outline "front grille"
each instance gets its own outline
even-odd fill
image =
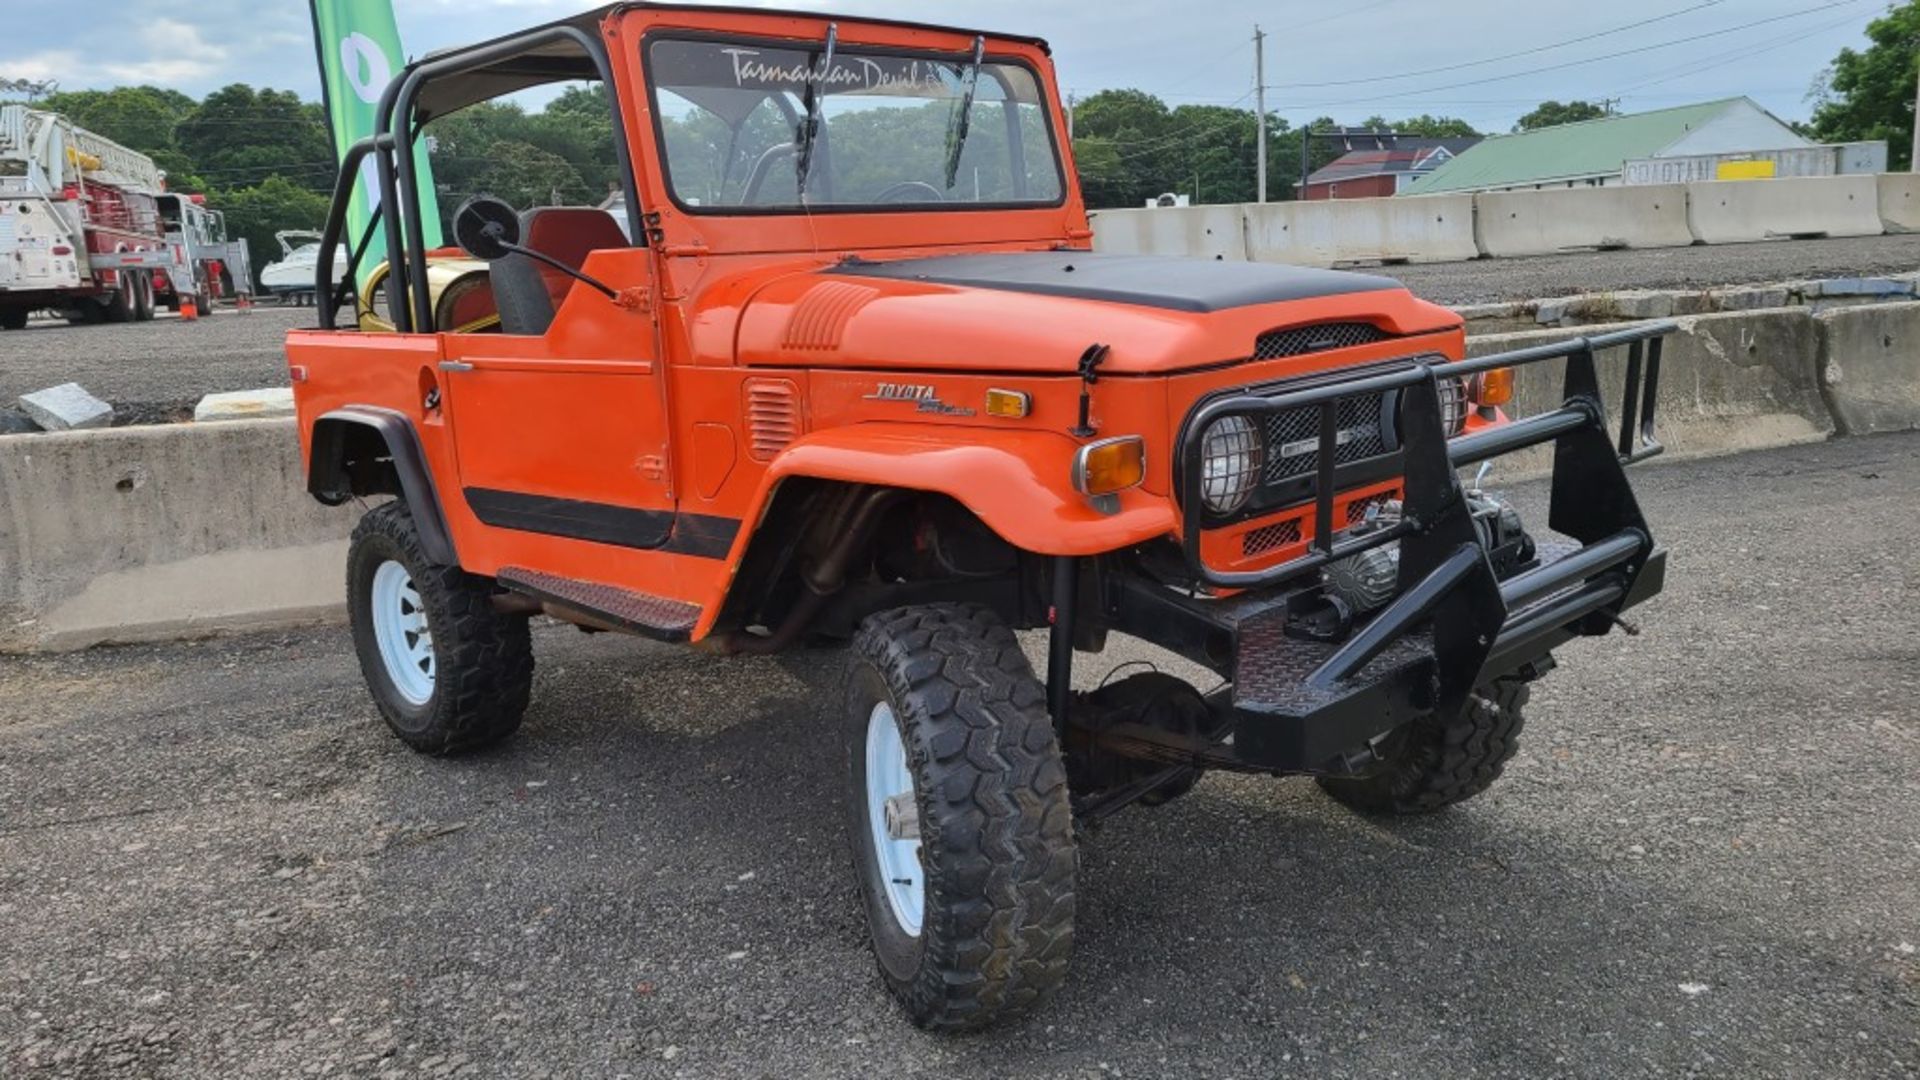
[[[1387,494],[1363,499],[1356,499],[1349,503],[1346,509],[1346,523],[1349,528],[1365,521],[1369,510],[1375,507],[1384,507],[1394,499],[1393,495]]]
[[[1352,322],[1335,322],[1270,331],[1257,337],[1254,359],[1260,361],[1310,354],[1374,343],[1388,339],[1390,335],[1370,323]]]
[[[1243,557],[1253,558],[1287,546],[1299,543],[1302,539],[1301,525],[1297,518],[1261,527],[1244,534],[1242,540]]]
[[[1214,516],[1216,525],[1258,517],[1309,502],[1315,497],[1320,460],[1321,406],[1315,403],[1268,414],[1229,415],[1213,421],[1212,435],[1201,438],[1203,452],[1213,451],[1201,469],[1202,495],[1208,505],[1237,505],[1234,511]],[[1389,480],[1399,473],[1402,442],[1400,415],[1402,389],[1334,399],[1336,489],[1348,490]],[[1436,389],[1442,422],[1448,438],[1462,434],[1472,407],[1465,378],[1441,378]],[[1328,385],[1328,376],[1262,387],[1251,392],[1277,393]],[[1249,448],[1228,439],[1245,440],[1246,435],[1218,429],[1228,423],[1257,431],[1258,447]],[[1377,366],[1334,374],[1331,379],[1348,380],[1381,373]],[[1228,466],[1228,461],[1252,464],[1253,484]],[[1355,502],[1345,528],[1357,523],[1366,511],[1367,502]],[[1249,532],[1243,541],[1250,556],[1265,538]],[[1423,356],[1418,361],[1442,362],[1438,356]],[[1247,491],[1237,504],[1230,493]]]
[[[1311,473],[1319,466],[1320,413],[1318,407],[1306,407],[1272,415],[1265,420],[1267,442],[1265,483],[1272,484]],[[1386,419],[1391,395],[1342,399],[1336,406],[1337,443],[1335,465],[1343,465],[1383,455],[1389,451]]]

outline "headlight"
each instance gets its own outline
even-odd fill
[[[1219,515],[1233,514],[1244,506],[1258,484],[1264,463],[1264,448],[1258,431],[1250,420],[1241,416],[1229,416],[1216,421],[1207,429],[1202,442],[1202,497],[1207,510]]]
[[[1437,381],[1437,395],[1444,430],[1449,437],[1461,434],[1464,430],[1469,409],[1469,386],[1466,378],[1442,378]]]

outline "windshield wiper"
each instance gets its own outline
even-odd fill
[[[970,126],[970,115],[976,92],[978,79],[984,56],[984,36],[976,36],[970,68],[965,79],[965,90],[958,112],[949,124],[946,149],[947,153],[945,175],[946,187],[950,192],[955,186],[962,154]]]
[[[798,139],[799,146],[796,164],[797,195],[801,202],[805,201],[814,145],[821,125],[821,102],[820,83],[830,79],[837,45],[837,23],[830,23],[827,32],[822,63],[818,72],[810,74],[803,96],[804,117]]]

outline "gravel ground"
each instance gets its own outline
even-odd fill
[[[285,386],[289,382],[282,342],[288,328],[316,325],[313,308],[281,307],[268,303],[243,316],[227,308],[191,324],[163,311],[150,323],[74,327],[58,320],[34,319],[24,331],[0,332],[0,407],[12,406],[21,395],[66,382],[77,382],[116,408],[115,423],[158,423],[190,418],[194,404],[207,393]]]
[[[0,408],[22,394],[73,380],[116,406],[116,423],[180,420],[205,393],[287,385],[282,340],[287,328],[314,325],[314,310],[263,305],[245,319],[226,311],[192,326],[166,318],[148,325],[69,327],[60,322],[36,320],[26,332],[0,333]],[[1787,242],[1700,248],[1614,252],[1384,268],[1420,295],[1438,302],[1457,305],[1632,288],[1680,288],[1904,272],[1920,268],[1920,234],[1857,239]]]
[[[1638,617],[1645,634],[1574,644],[1536,695],[1520,756],[1489,795],[1434,819],[1379,823],[1345,813],[1306,781],[1214,776],[1172,807],[1123,813],[1082,846],[1076,969],[1058,1001],[1026,1025],[966,1039],[924,1036],[906,1027],[881,990],[862,938],[840,825],[842,757],[831,717],[833,654],[729,660],[543,626],[534,707],[520,736],[499,750],[453,762],[411,756],[379,724],[340,628],[0,662],[0,1075],[11,1077],[471,1076],[924,1077],[1883,1077],[1920,1075],[1920,707],[1914,612],[1920,572],[1901,536],[1920,512],[1920,436],[1896,436],[1649,467],[1637,475],[1650,518],[1674,554],[1669,592]],[[1078,669],[1094,681],[1129,649]]]

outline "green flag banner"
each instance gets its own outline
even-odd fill
[[[338,160],[351,145],[375,133],[378,103],[390,80],[405,62],[391,0],[311,0],[325,105]],[[346,241],[357,246],[380,200],[374,159],[363,160],[360,182],[356,186],[348,209]],[[443,244],[433,178],[425,145],[414,147],[416,174],[426,247],[430,250]],[[379,259],[373,256],[359,267],[357,284],[363,285]]]

